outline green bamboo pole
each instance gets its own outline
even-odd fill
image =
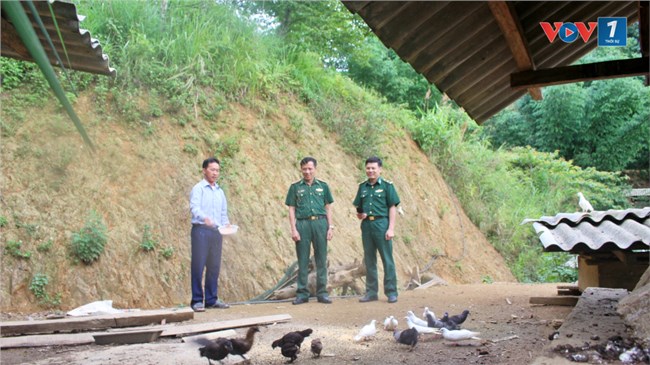
[[[18,1],[6,1],[2,0],[0,5],[11,21],[25,46],[43,73],[54,93],[61,103],[72,120],[85,143],[94,151],[94,146],[86,132],[79,118],[73,109],[48,59],[44,49],[39,40],[20,2]]]

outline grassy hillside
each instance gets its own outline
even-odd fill
[[[2,74],[0,216],[3,279],[0,292],[3,310],[25,310],[55,306],[70,308],[96,299],[113,299],[118,307],[158,307],[189,302],[189,189],[201,178],[200,161],[213,154],[222,159],[222,183],[228,195],[231,219],[242,231],[226,241],[221,286],[225,301],[248,299],[273,286],[295,259],[284,199],[289,184],[299,178],[298,160],[309,154],[319,159],[319,177],[329,182],[334,194],[335,237],[330,247],[331,263],[345,263],[362,258],[359,225],[351,205],[357,185],[364,177],[362,160],[373,153],[385,158],[384,175],[395,182],[406,214],[398,219],[395,255],[401,285],[413,266],[424,267],[451,282],[514,280],[506,262],[520,280],[560,280],[576,273],[557,272],[566,258],[560,255],[542,255],[532,227],[519,225],[522,219],[577,209],[574,192],[581,190],[601,209],[625,206],[623,179],[613,174],[581,169],[551,154],[540,154],[531,149],[492,151],[468,116],[448,104],[437,105],[417,119],[407,110],[389,104],[336,71],[322,67],[321,56],[302,51],[282,39],[260,32],[228,5],[195,1],[172,1],[162,4],[118,0],[110,2],[81,2],[79,12],[89,16],[84,25],[101,41],[119,75],[114,79],[77,73],[64,84],[74,83],[80,95],[69,95],[99,151],[91,154],[32,65],[0,58]]]
[[[72,126],[51,98],[38,107],[28,108],[20,122],[5,114],[14,108],[9,93],[3,107],[3,118],[16,127],[2,139],[2,215],[8,219],[1,232],[4,240],[2,295],[3,310],[29,310],[37,308],[39,302],[30,286],[39,274],[49,279],[44,289],[52,301],[60,294],[61,307],[69,308],[99,299],[113,299],[116,306],[152,308],[187,303],[189,296],[189,188],[201,178],[199,165],[204,156],[212,154],[216,143],[224,161],[222,182],[229,198],[231,220],[242,227],[236,236],[226,239],[221,280],[224,300],[246,300],[271,287],[295,259],[284,199],[288,185],[300,177],[297,162],[305,154],[319,158],[319,176],[333,187],[335,236],[330,245],[330,261],[346,263],[362,257],[359,226],[351,202],[363,175],[361,158],[346,152],[337,142],[337,135],[324,129],[307,107],[289,94],[280,95],[274,102],[255,100],[256,107],[226,102],[216,114],[184,123],[166,113],[149,121],[152,132],[137,132],[118,115],[109,111],[120,106],[108,99],[109,113],[96,108],[97,93],[87,89],[74,104],[99,149],[91,155]],[[407,282],[406,272],[416,265],[422,267],[433,260],[432,271],[451,282],[479,282],[487,277],[493,280],[514,280],[504,262],[468,218],[436,169],[403,130],[388,123],[386,127],[386,177],[396,182],[406,214],[399,218],[395,252],[401,286]],[[99,260],[88,265],[78,261],[70,250],[72,235],[80,230],[93,210],[99,213],[108,228],[108,240]],[[145,224],[149,226],[156,249],[147,252],[141,248]],[[7,243],[21,241],[20,251],[32,255],[25,259],[7,252]],[[159,101],[141,97],[136,102],[143,106]],[[162,253],[174,251],[168,259]]]

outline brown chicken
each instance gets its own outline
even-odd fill
[[[250,327],[247,331],[245,338],[239,338],[229,339],[232,345],[232,349],[229,353],[233,355],[238,355],[245,359],[244,354],[250,351],[254,342],[254,336],[256,332],[260,332],[259,328],[256,326]]]
[[[313,339],[311,342],[311,352],[313,353],[314,357],[320,357],[321,352],[323,348],[323,346],[321,341],[318,337],[318,339]]]

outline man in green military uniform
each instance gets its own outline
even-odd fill
[[[389,303],[397,303],[397,280],[394,260],[392,253],[392,239],[394,235],[394,228],[396,217],[397,206],[400,202],[398,195],[392,183],[381,178],[382,162],[380,158],[372,156],[366,160],[365,167],[368,179],[360,184],[353,204],[357,209],[357,217],[362,221],[361,225],[364,254],[364,262],[367,271],[366,278],[366,294],[358,301],[365,302],[378,300],[377,252],[379,252],[384,268],[384,293],[387,297]]]
[[[306,157],[300,161],[300,165],[303,178],[290,186],[285,202],[289,209],[289,216],[292,238],[296,244],[296,251],[298,263],[298,274],[296,298],[292,303],[296,305],[308,302],[310,293],[307,287],[310,252],[310,247],[313,242],[315,260],[317,272],[317,298],[318,302],[327,304],[331,303],[327,290],[327,241],[332,239],[333,230],[330,205],[334,202],[328,184],[315,178],[317,162],[313,157]]]

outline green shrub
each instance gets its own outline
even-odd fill
[[[158,242],[153,237],[151,232],[151,228],[148,224],[144,226],[143,235],[141,240],[140,247],[141,249],[146,252],[153,251],[156,247]]]
[[[18,241],[8,240],[5,246],[5,252],[9,254],[14,257],[22,259],[28,259],[32,256],[30,251],[21,251],[22,241]]]
[[[72,251],[75,256],[84,263],[89,264],[98,259],[104,250],[104,247],[107,241],[107,228],[102,219],[97,212],[91,211],[84,227],[78,232],[72,234]]]
[[[25,68],[25,64],[23,61],[19,61],[4,57],[0,57],[0,74],[2,74],[1,83],[1,91],[7,91],[13,89],[21,85],[24,78]]]
[[[50,239],[45,242],[42,243],[37,246],[37,251],[42,252],[47,252],[52,248],[53,244],[53,241],[54,240]]]
[[[161,256],[162,256],[166,259],[167,259],[171,258],[174,252],[174,251],[173,247],[165,247],[161,252]]]
[[[194,144],[190,143],[186,143],[183,148],[183,152],[185,152],[191,155],[196,156],[198,153],[199,152],[197,147]]]
[[[38,273],[33,277],[31,282],[29,288],[33,295],[39,300],[39,304],[49,307],[58,307],[61,303],[61,294],[57,293],[53,298],[46,292],[46,287],[49,283],[49,279],[47,275]]]
[[[7,218],[4,216],[0,216],[0,228],[7,226],[8,222]]]
[[[36,298],[40,300],[44,299],[47,295],[45,288],[49,282],[49,278],[45,274],[38,274],[34,275],[30,284],[29,288]]]

